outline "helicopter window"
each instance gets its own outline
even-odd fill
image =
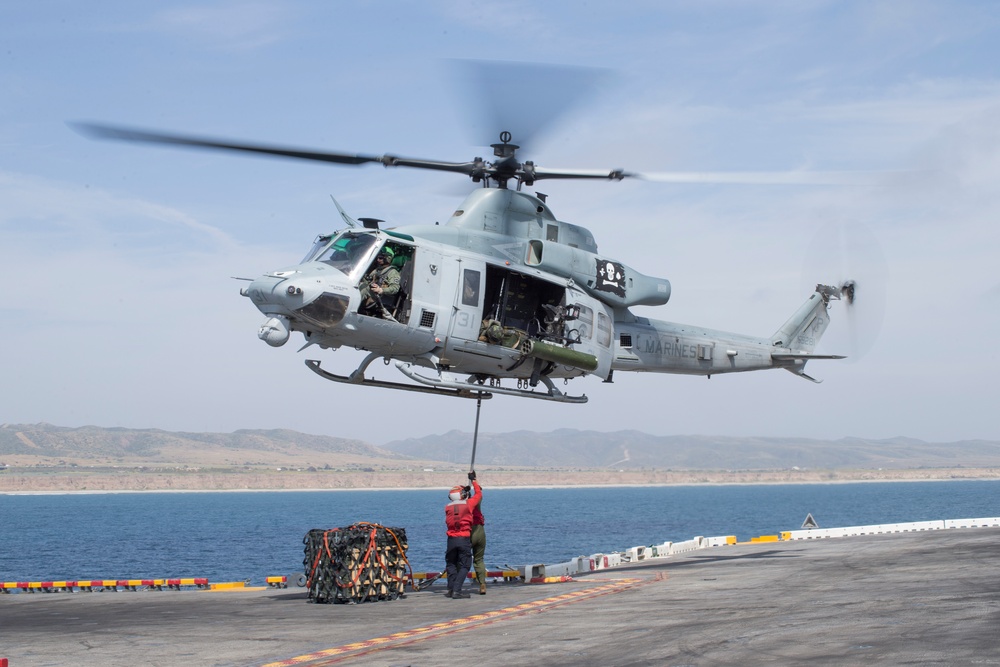
[[[559,229],[557,225],[548,224],[546,227],[546,240],[552,242],[558,242],[558,233]]]
[[[597,312],[597,342],[604,347],[611,347],[612,331],[613,330],[610,318],[604,312]]]
[[[528,251],[527,258],[525,263],[529,265],[537,265],[541,263],[543,251],[543,245],[541,241],[531,240],[528,245]]]
[[[354,274],[364,263],[368,256],[371,249],[376,244],[376,238],[370,234],[345,233],[338,237],[322,254],[317,257],[318,261],[324,262],[348,275]]]
[[[572,340],[589,340],[592,336],[593,331],[594,313],[593,309],[583,305],[579,305],[580,313],[571,331],[576,331],[576,336],[571,333],[567,336]]]
[[[479,303],[481,273],[478,271],[469,269],[465,269],[463,277],[463,288],[462,301],[463,305],[476,307]]]
[[[305,263],[314,260],[330,242],[332,236],[328,235],[321,235],[316,238],[313,246],[300,263]]]

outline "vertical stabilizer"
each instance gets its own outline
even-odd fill
[[[771,343],[776,347],[786,348],[797,352],[812,353],[830,322],[827,312],[829,297],[824,287],[820,285],[810,297],[782,327],[771,336]]]

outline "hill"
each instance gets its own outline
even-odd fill
[[[60,461],[77,464],[254,466],[263,465],[338,465],[367,463],[390,464],[405,456],[357,440],[306,434],[290,430],[239,430],[229,434],[172,432],[155,429],[105,428],[94,426],[67,428],[42,423],[30,425],[0,424],[0,462],[19,463]]]
[[[520,431],[502,434],[479,434],[476,465],[534,467],[573,467],[586,468],[696,470],[856,469],[896,469],[1000,466],[1000,442],[976,440],[947,443],[931,443],[904,437],[876,440],[857,438],[826,440],[787,438],[701,436],[656,436],[636,431],[601,432],[562,429],[547,433]],[[388,443],[385,448],[406,456],[461,464],[468,461],[471,454],[472,434],[452,430],[448,433]]]
[[[458,431],[394,442],[381,448],[356,440],[282,430],[241,430],[230,433],[193,433],[143,429],[0,424],[0,493],[17,492],[390,488],[447,487],[465,478],[471,452],[472,434]],[[479,435],[476,466],[490,486],[777,483],[938,479],[1000,478],[1000,441],[931,443],[904,437],[881,440],[848,438],[832,441],[791,438],[696,436],[655,436],[635,431],[600,432],[565,429],[544,433],[523,431]]]
[[[911,438],[823,440],[800,438],[697,436],[657,436],[632,430],[604,432],[561,429],[545,433],[522,431],[478,436],[476,465],[510,468],[666,470],[899,469],[973,467],[1000,467],[1000,441],[974,440],[935,444]],[[321,466],[366,465],[382,468],[410,467],[423,462],[467,465],[471,455],[472,433],[457,431],[392,442],[381,448],[358,440],[302,433],[291,430],[239,430],[232,433],[196,433],[89,426],[71,428],[42,424],[27,425],[0,424],[0,461],[9,465],[71,463],[75,464],[245,466],[305,465]]]

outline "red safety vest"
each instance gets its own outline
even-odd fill
[[[448,537],[470,537],[473,517],[473,512],[478,506],[482,498],[481,488],[477,480],[471,480],[474,491],[473,495],[469,498],[449,502],[445,507],[447,533]]]

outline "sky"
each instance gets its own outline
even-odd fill
[[[376,217],[397,225],[443,223],[473,185],[454,174],[366,166],[346,167],[88,140],[66,123],[92,121],[319,149],[461,161],[487,154],[498,130],[489,97],[455,76],[454,61],[468,58],[601,69],[605,82],[526,143],[522,156],[544,167],[640,171],[850,171],[864,175],[862,186],[545,182],[540,185],[557,217],[592,230],[602,254],[672,283],[670,304],[635,310],[642,316],[761,336],[775,332],[819,283],[859,280],[859,301],[850,313],[836,304],[819,352],[851,354],[850,360],[809,362],[815,385],[781,371],[702,377],[616,373],[613,385],[588,377],[563,388],[591,399],[583,406],[500,397],[482,403],[482,432],[634,429],[653,434],[839,438],[1000,439],[996,416],[1000,303],[1000,12],[994,2],[851,1],[525,2],[155,2],[45,0],[0,4],[0,353],[0,422],[222,432],[279,427],[376,443],[474,428],[475,402],[330,383],[307,371],[299,334],[283,348],[271,349],[255,335],[264,318],[239,292],[239,280],[298,263],[317,235],[341,228],[331,194],[355,217]],[[364,355],[345,349],[322,353],[323,367],[346,375]],[[513,106],[530,114],[546,104],[528,96]]]

